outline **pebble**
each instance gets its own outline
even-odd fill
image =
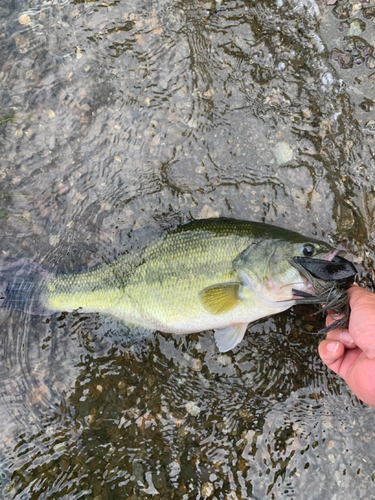
[[[363,20],[357,19],[355,19],[350,23],[349,34],[353,36],[360,35],[366,28],[366,24]]]
[[[331,463],[335,463],[335,455],[331,454],[329,454],[328,457]]]
[[[201,493],[204,498],[210,497],[213,493],[214,491],[214,487],[212,483],[211,482],[207,482],[203,484],[201,489]]]
[[[331,53],[331,57],[332,61],[336,62],[342,69],[349,69],[353,67],[353,56],[342,51],[338,49],[333,49]]]
[[[238,498],[235,492],[233,491],[232,491],[228,493],[226,497],[226,500],[238,500]]]
[[[350,11],[348,5],[344,4],[338,4],[333,10],[334,15],[339,19],[348,19],[350,16]]]
[[[341,215],[339,224],[337,226],[339,231],[346,231],[350,229],[354,226],[355,222],[354,215],[351,209],[347,207],[342,207],[341,211]]]
[[[215,211],[208,205],[204,205],[201,211],[197,217],[197,219],[216,218],[220,216],[219,212]]]
[[[293,159],[293,151],[291,147],[285,142],[279,142],[275,147],[274,149],[274,153],[277,161],[279,165],[283,164]]]
[[[199,415],[200,411],[200,408],[195,402],[191,401],[187,403],[186,402],[185,408],[187,412],[191,415],[195,417]]]
[[[198,358],[192,358],[191,363],[191,369],[194,371],[198,372],[202,370],[202,363],[200,359]]]
[[[219,355],[217,359],[218,363],[219,363],[224,366],[228,366],[232,361],[231,357],[227,355]]]
[[[35,404],[39,403],[45,399],[46,398],[50,397],[50,391],[47,385],[45,384],[44,384],[40,386],[33,389],[30,394],[30,398],[31,404]]]
[[[31,20],[31,18],[27,15],[21,15],[19,19],[20,24],[25,25],[29,24]]]
[[[355,3],[352,7],[352,13],[354,14],[360,11],[361,9],[362,11],[362,4],[360,3]]]
[[[37,75],[35,71],[34,70],[30,70],[26,72],[25,76],[27,80],[35,80],[37,77]]]
[[[49,149],[52,150],[55,148],[56,142],[56,138],[54,134],[50,137],[49,142]]]
[[[363,12],[363,16],[367,19],[371,19],[375,18],[375,6],[373,6],[366,8]]]
[[[55,247],[59,244],[60,238],[60,236],[58,235],[51,234],[49,237],[49,242],[51,246]]]
[[[146,412],[145,414],[139,417],[136,421],[136,423],[138,427],[143,432],[148,428],[156,426],[156,421],[152,414],[150,412]]]
[[[332,74],[333,73],[327,72],[322,77],[322,83],[325,85],[331,85],[333,84],[335,80]]]
[[[366,123],[365,128],[374,132],[375,132],[375,120],[371,120]]]
[[[366,46],[362,51],[362,56],[365,57],[369,56],[371,55],[373,51],[373,47],[370,45]]]

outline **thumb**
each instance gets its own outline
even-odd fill
[[[345,346],[340,342],[336,341],[325,340],[320,343],[318,350],[320,357],[325,364],[332,370],[339,375],[345,352]]]

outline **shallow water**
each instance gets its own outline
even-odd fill
[[[332,59],[331,50],[347,47],[347,37],[359,36],[373,46],[373,21],[365,3],[330,6],[310,1],[157,1],[3,0],[0,11],[0,100],[1,182],[0,205],[1,257],[29,258],[65,271],[83,269],[118,255],[136,243],[138,233],[203,217],[227,216],[267,222],[331,241],[351,253],[360,270],[360,279],[369,286],[374,252],[375,164],[373,106],[375,95],[370,55],[353,54],[353,68],[345,69]],[[185,337],[157,334],[131,347],[122,347],[97,315],[62,314],[49,317],[31,317],[16,311],[1,311],[0,463],[3,499],[35,499],[214,498],[218,499],[309,498],[372,498],[375,477],[374,410],[360,403],[340,380],[323,366],[316,352],[320,337],[312,334],[322,326],[322,318],[310,315],[314,309],[300,307],[251,326],[245,339],[232,353],[218,354],[210,331]]]

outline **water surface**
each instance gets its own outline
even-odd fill
[[[0,203],[0,257],[27,258],[64,271],[82,270],[126,252],[138,241],[138,235],[198,218],[227,216],[271,223],[323,239],[348,250],[358,265],[362,282],[369,286],[374,255],[375,159],[372,109],[375,98],[371,53],[359,52],[356,36],[373,45],[373,21],[365,4],[339,3],[340,9],[311,1],[160,1],[3,0],[0,11],[0,100],[1,182]],[[1,311],[0,461],[3,498],[15,499],[110,499],[167,498],[198,499],[371,498],[375,476],[374,411],[357,400],[342,381],[324,367],[317,354],[322,318],[310,315],[315,310],[301,307],[250,326],[244,341],[230,353],[218,354],[211,331],[184,337],[156,334],[133,346],[124,346],[113,336],[99,315],[57,314],[50,317],[32,317],[16,311]],[[332,59],[333,48],[349,54],[348,37],[357,44],[350,47],[353,67],[346,69]]]

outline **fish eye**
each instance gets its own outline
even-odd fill
[[[310,257],[314,255],[315,253],[315,249],[313,245],[311,244],[305,244],[303,248],[303,255],[307,257]]]

